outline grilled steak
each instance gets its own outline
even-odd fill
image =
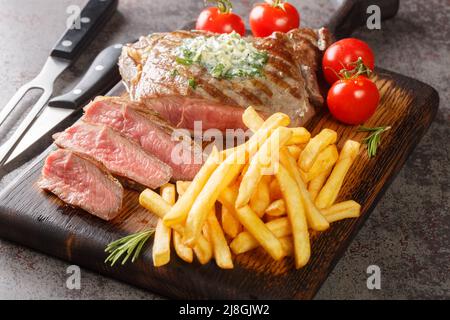
[[[140,144],[143,149],[167,164],[173,169],[173,179],[178,180],[192,180],[200,168],[202,163],[202,155],[201,148],[196,149],[193,144],[184,140],[180,141],[176,141],[172,138],[173,128],[167,125],[162,119],[149,109],[136,102],[131,102],[127,99],[112,97],[98,97],[83,109],[85,112],[82,121],[100,125],[106,125],[121,133],[128,138]]]
[[[85,123],[81,121],[68,128],[63,132],[54,135],[55,143],[59,146],[91,157],[100,162],[114,175],[153,189],[167,183],[172,175],[172,170],[169,166],[153,156],[145,152],[139,145],[123,136],[107,126],[101,126]]]
[[[106,171],[103,168],[100,164],[87,159],[70,151],[59,149],[48,156],[42,171],[42,177],[38,183],[40,187],[53,193],[65,202],[75,207],[79,207],[100,218],[106,220],[111,220],[118,214],[121,209],[124,191],[122,185]]]
[[[156,33],[142,38],[137,42],[124,47],[119,63],[121,74],[132,100],[140,101],[157,111],[174,126],[192,128],[194,119],[203,121],[203,129],[214,128],[222,129],[243,127],[241,116],[243,109],[251,105],[264,114],[268,115],[278,111],[288,114],[293,120],[293,125],[300,125],[308,121],[314,113],[314,106],[322,106],[323,98],[319,91],[316,76],[321,54],[331,42],[330,37],[326,29],[315,30],[303,28],[284,33],[275,33],[266,38],[244,38],[257,49],[266,52],[269,58],[263,69],[262,76],[249,77],[218,78],[211,75],[205,68],[195,64],[181,65],[176,51],[186,40],[202,36],[212,37],[217,35],[200,31],[178,31],[167,33]],[[196,79],[193,87],[192,79]]]

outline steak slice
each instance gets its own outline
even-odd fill
[[[104,169],[102,165],[68,150],[58,149],[50,154],[46,160],[42,172],[42,176],[38,184],[41,188],[49,191],[53,193],[63,201],[72,206],[79,207],[96,216],[104,220],[110,220],[117,216],[122,206],[124,190],[121,184]]]
[[[90,124],[80,121],[62,132],[54,135],[55,143],[62,148],[68,149],[91,157],[100,162],[114,175],[153,189],[158,187],[168,182],[172,175],[172,170],[169,166],[153,156],[147,153],[137,144],[107,126],[101,126]]]
[[[138,42],[124,46],[119,62],[120,72],[132,100],[139,101],[156,110],[174,126],[192,128],[194,120],[203,120],[203,129],[216,128],[241,128],[243,125],[240,117],[244,109],[251,105],[266,116],[279,111],[289,115],[293,121],[292,125],[303,125],[315,114],[314,108],[323,105],[323,99],[318,87],[316,73],[319,69],[321,54],[331,42],[331,37],[325,28],[317,30],[302,28],[285,33],[277,32],[266,38],[245,37],[256,49],[268,52],[268,63],[263,67],[263,77],[219,79],[209,74],[206,69],[196,64],[184,65],[177,62],[176,50],[186,39],[201,36],[211,37],[216,35],[199,31],[176,31],[168,33],[155,33],[146,37],[141,37]],[[190,84],[190,79],[195,79],[195,89]],[[175,76],[173,70],[177,70]]]
[[[173,129],[154,112],[138,103],[130,101],[126,99],[114,97],[98,97],[84,108],[85,112],[82,121],[100,125],[106,125],[110,127],[136,142],[145,150],[170,166],[173,171],[173,179],[178,180],[192,180],[200,168],[203,161],[201,147],[196,148],[194,144],[184,140],[180,141],[176,141],[174,135],[172,138]]]

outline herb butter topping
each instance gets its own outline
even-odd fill
[[[258,50],[248,41],[233,31],[232,33],[206,37],[207,36],[200,36],[183,40],[182,45],[176,48],[175,53],[177,62],[184,65],[188,65],[197,64],[205,68],[213,77],[221,79],[223,78],[228,79],[236,77],[247,78],[263,75],[263,69],[268,59],[267,52]]]

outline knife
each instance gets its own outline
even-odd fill
[[[117,7],[118,0],[90,0],[82,10],[79,17],[81,23],[79,28],[69,28],[61,38],[57,42],[40,73],[32,80],[21,87],[0,112],[0,126],[7,118],[27,92],[36,88],[43,90],[43,92],[36,104],[27,113],[27,115],[12,135],[2,146],[0,153],[0,165],[5,164],[11,154],[26,132],[42,111],[50,97],[53,91],[53,84],[57,77],[75,60],[85,47],[93,38],[104,23],[106,23]]]
[[[78,119],[81,115],[84,104],[94,97],[105,93],[115,85],[118,85],[116,91],[118,95],[125,91],[125,87],[121,84],[119,70],[117,65],[118,59],[121,53],[122,44],[116,44],[103,49],[94,60],[77,85],[68,92],[62,95],[55,97],[48,102],[48,104],[23,137],[3,167],[4,174],[13,170],[27,161],[36,154],[48,147],[52,140],[51,135],[64,129]],[[3,146],[0,149],[1,154]]]

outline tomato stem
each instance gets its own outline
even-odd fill
[[[355,61],[349,64],[350,66],[354,66],[354,68],[350,70],[345,68],[341,69],[339,73],[339,78],[347,80],[356,78],[360,75],[364,75],[369,76],[371,75],[372,71],[370,68],[365,65],[361,57],[357,57],[359,58]]]
[[[285,9],[284,5],[285,1],[283,0],[267,0],[265,1],[269,4],[273,6],[271,7],[279,8],[285,11]]]
[[[216,4],[217,8],[218,8],[220,13],[225,14],[227,14],[231,12],[233,6],[231,1],[229,0],[205,0],[205,3],[212,3]]]

